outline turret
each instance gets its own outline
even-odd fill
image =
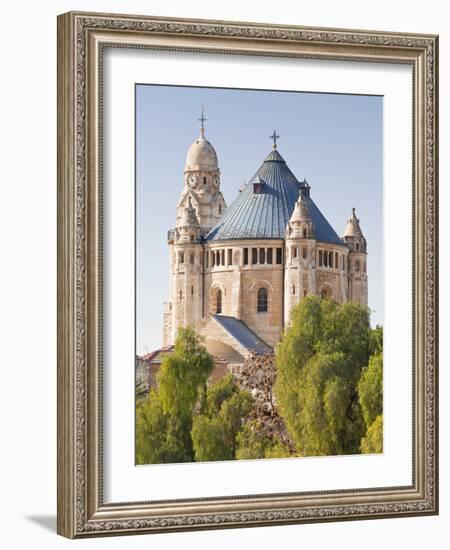
[[[350,301],[364,305],[368,305],[368,289],[367,266],[367,243],[360,226],[360,220],[356,217],[355,208],[352,208],[352,215],[348,220],[343,239],[349,248],[348,263],[347,269],[348,273],[349,297]]]
[[[315,230],[308,204],[309,196],[309,186],[305,180],[300,186],[299,196],[286,229],[286,245],[285,256],[286,260],[285,271],[285,325],[289,322],[291,310],[304,296],[316,292],[315,267],[315,251],[316,245]]]
[[[314,228],[307,201],[307,197],[309,197],[309,186],[306,181],[302,183],[307,185],[300,188],[299,198],[296,203],[294,210],[288,223],[287,232],[287,237],[293,239],[314,239]]]
[[[190,196],[188,199],[188,205],[184,208],[182,213],[176,224],[175,235],[175,240],[177,244],[188,243],[198,243],[201,237],[201,228],[194,208],[193,207]]]

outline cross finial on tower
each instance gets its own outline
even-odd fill
[[[202,137],[204,134],[204,130],[205,130],[204,126],[204,122],[207,120],[204,115],[205,108],[202,105],[202,110],[201,117],[197,120],[201,121],[201,131]]]
[[[273,149],[276,149],[277,147],[277,140],[280,136],[276,133],[276,130],[274,130],[272,135],[268,137],[271,137],[269,138],[273,139]]]

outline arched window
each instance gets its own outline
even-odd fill
[[[296,288],[294,284],[292,287],[292,293],[294,296],[296,292]]]
[[[356,251],[359,251],[359,243],[356,243]]]
[[[211,310],[213,314],[221,314],[222,312],[222,293],[221,289],[218,288],[214,288],[212,292],[211,299]]]
[[[333,254],[331,251],[329,254],[329,267],[333,268]]]
[[[266,288],[262,287],[258,289],[257,298],[257,311],[260,312],[267,312],[268,308],[268,292]]]
[[[328,286],[323,286],[320,291],[320,295],[322,299],[332,298],[332,292],[330,287]]]
[[[222,206],[223,205],[219,204],[218,211],[219,215],[220,214],[222,213]]]

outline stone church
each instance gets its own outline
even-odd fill
[[[289,323],[291,309],[309,294],[330,298],[340,303],[350,301],[368,305],[367,245],[354,209],[341,239],[312,199],[311,187],[306,180],[299,182],[278,150],[276,132],[271,136],[273,143],[271,150],[253,176],[239,191],[237,196],[228,208],[220,189],[220,171],[217,153],[205,136],[204,119],[202,114],[200,134],[188,150],[184,172],[184,185],[177,205],[175,227],[168,232],[170,259],[169,279],[170,283],[169,302],[165,304],[162,351],[171,351],[179,326],[191,326],[204,337],[204,342],[222,372],[238,373],[246,357],[253,353],[270,353],[280,339],[283,328]],[[153,352],[148,355],[160,362],[161,353]]]

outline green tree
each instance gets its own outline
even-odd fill
[[[187,429],[188,425],[185,418],[178,416],[175,412],[171,414],[165,413],[161,401],[160,396],[156,390],[151,390],[147,399],[137,407],[136,430],[136,459],[138,464],[162,463],[185,462],[191,461],[193,457],[192,443]]]
[[[237,435],[237,441],[236,458],[245,460],[267,458],[285,458],[292,455],[290,448],[282,441],[280,437],[273,434],[269,435],[262,424],[254,419],[246,422],[242,430]]]
[[[295,445],[297,454],[304,456],[357,453],[360,449],[361,438],[366,430],[358,398],[357,384],[363,367],[368,364],[370,352],[370,338],[369,311],[367,307],[352,303],[340,305],[331,300],[308,295],[293,309],[290,323],[276,351],[277,380],[275,386],[276,403]]]
[[[202,413],[194,417],[192,430],[191,434],[196,461],[230,460],[235,458],[237,442],[236,438],[243,425],[244,420],[251,408],[252,400],[250,393],[240,388],[231,374],[208,387],[205,405]]]
[[[192,461],[194,456],[191,434],[194,414],[204,406],[207,380],[213,368],[213,360],[195,332],[190,328],[180,328],[173,352],[165,356],[157,376],[157,384],[144,402],[137,407],[136,436],[136,454],[138,464]]]
[[[366,433],[361,442],[361,453],[383,453],[383,415],[378,415],[369,427]]]
[[[377,416],[381,415],[383,411],[383,356],[381,352],[377,352],[370,357],[368,366],[363,369],[358,385],[359,400],[361,405],[362,412],[366,425],[369,426],[373,423]]]
[[[358,384],[359,401],[367,429],[366,435],[361,442],[361,452],[366,453],[382,453],[383,444],[383,356],[381,352],[377,350],[370,358],[368,366],[364,368]]]

